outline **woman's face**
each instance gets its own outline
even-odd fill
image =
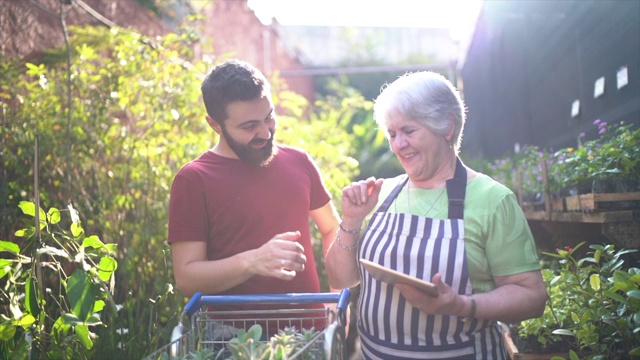
[[[438,135],[434,133],[426,126],[419,122],[397,114],[391,114],[387,120],[387,130],[391,149],[397,157],[408,176],[415,184],[430,180],[437,175],[441,168],[447,164],[451,150],[444,136]]]

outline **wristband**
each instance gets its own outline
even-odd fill
[[[343,226],[342,222],[340,222],[339,226],[341,230],[345,232],[346,233],[356,235],[360,233],[361,231],[361,229],[356,230],[348,229]]]
[[[473,295],[473,294],[467,296],[471,299],[470,312],[466,319],[471,320],[475,318],[476,312],[476,308],[477,306],[476,301]]]

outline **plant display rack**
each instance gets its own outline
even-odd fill
[[[600,225],[601,231],[604,236],[615,243],[628,248],[640,248],[640,192],[594,193],[581,194],[563,197],[552,197],[548,190],[543,193],[543,201],[536,204],[524,201],[522,191],[517,191],[518,199],[527,219],[531,221],[540,221],[552,232],[559,227],[575,226],[579,227],[582,224],[595,224]],[[546,166],[543,166],[543,176],[544,188],[548,189]]]

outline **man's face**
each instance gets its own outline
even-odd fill
[[[233,102],[227,106],[228,118],[220,126],[221,134],[229,149],[233,151],[239,159],[254,165],[265,166],[269,164],[273,157],[275,148],[274,139],[276,120],[274,109],[269,96],[265,96],[255,100]]]

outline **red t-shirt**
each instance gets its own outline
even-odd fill
[[[223,259],[244,251],[260,247],[277,234],[289,231],[300,231],[301,235],[299,241],[304,248],[307,260],[304,271],[298,273],[292,281],[285,281],[270,277],[256,276],[223,293],[235,294],[319,292],[320,288],[309,230],[309,211],[322,207],[330,201],[330,195],[323,183],[316,165],[306,152],[299,149],[279,145],[277,154],[271,163],[265,167],[250,165],[241,160],[226,158],[209,151],[184,166],[177,174],[172,185],[169,212],[169,226],[168,243],[184,241],[201,241],[207,243],[207,260]]]

